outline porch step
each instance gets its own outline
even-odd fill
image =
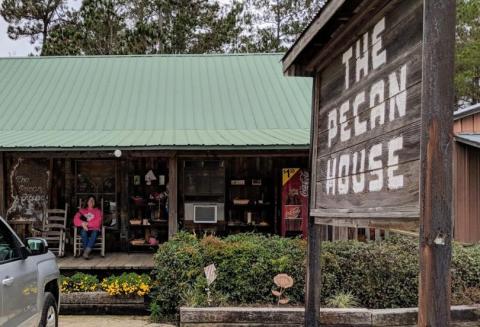
[[[106,253],[105,257],[101,257],[98,253],[93,252],[89,261],[81,257],[75,257],[70,254],[61,258],[57,258],[57,263],[59,267],[60,271],[84,271],[93,270],[97,271],[104,270],[117,270],[121,271],[128,270],[152,270],[154,267],[154,259],[153,261],[154,254],[150,253],[122,253],[118,252],[112,253]]]

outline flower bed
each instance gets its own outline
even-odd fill
[[[70,277],[62,276],[60,281],[61,293],[61,310],[62,314],[147,314],[148,300],[146,296],[150,291],[152,283],[151,278],[145,274],[140,275],[135,273],[125,273],[119,276],[112,276],[105,278],[100,283],[96,276],[82,273],[77,273]]]
[[[60,285],[62,294],[77,293],[92,292],[103,291],[110,296],[129,296],[133,297],[135,296],[142,297],[150,293],[151,286],[152,282],[150,277],[145,274],[140,275],[135,273],[123,273],[122,275],[118,276],[113,275],[103,279],[101,284],[96,276],[83,273],[77,273],[70,277],[61,276]]]

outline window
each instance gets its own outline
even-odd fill
[[[0,264],[20,258],[19,247],[14,237],[9,229],[0,221]]]

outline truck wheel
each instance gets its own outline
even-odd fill
[[[57,305],[56,301],[54,297],[51,292],[46,292],[45,294],[44,301],[42,309],[42,313],[41,320],[39,326],[42,327],[58,327],[58,316]]]

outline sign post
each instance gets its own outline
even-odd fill
[[[316,326],[319,322],[320,248],[319,233],[317,226],[323,224],[350,226],[379,226],[420,225],[420,259],[419,326],[447,326],[450,319],[450,274],[452,223],[452,144],[453,74],[455,30],[455,0],[350,0],[329,1],[283,58],[285,74],[314,77],[314,91],[311,154],[311,187],[307,284],[306,301],[306,326]]]
[[[420,228],[420,269],[418,326],[448,326],[450,319],[450,273],[452,230],[452,146],[453,118],[452,109],[454,101],[454,92],[453,79],[454,69],[455,21],[455,0],[424,0],[423,56],[422,105],[422,140],[421,148],[422,176],[420,183],[420,201],[421,205]]]

